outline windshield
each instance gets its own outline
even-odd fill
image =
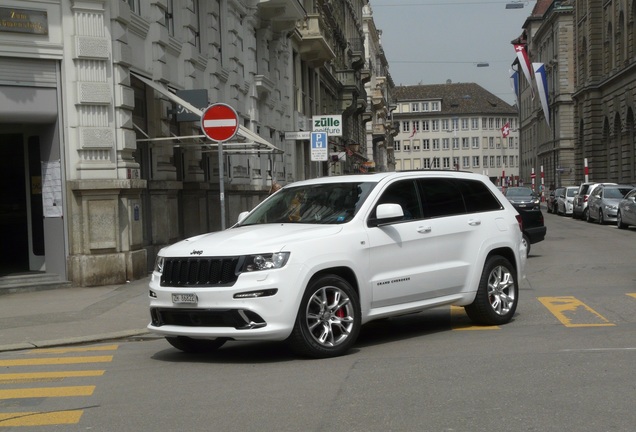
[[[284,188],[273,195],[240,222],[239,226],[258,224],[275,223],[339,224],[350,221],[377,183],[347,182],[344,183],[328,183]]]
[[[508,196],[529,196],[533,195],[532,189],[528,188],[514,187],[512,188],[508,188],[506,194]]]
[[[619,187],[615,188],[605,188],[604,197],[606,198],[610,198],[619,199],[624,197],[631,189],[632,188],[624,188]]]
[[[567,191],[567,197],[574,197],[578,189],[576,188],[568,188]]]

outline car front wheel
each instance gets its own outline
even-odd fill
[[[227,340],[223,338],[219,338],[210,340],[206,339],[197,339],[181,336],[177,336],[175,337],[166,337],[166,340],[174,347],[186,353],[202,353],[213,352],[222,346]]]
[[[507,323],[511,320],[516,310],[518,302],[518,287],[516,279],[516,270],[508,260],[501,256],[494,255],[488,258],[484,267],[475,299],[471,304],[465,307],[466,314],[477,324],[490,325],[498,325]]]
[[[312,280],[308,286],[303,296],[292,333],[288,340],[290,348],[299,355],[315,358],[324,358],[340,356],[350,349],[357,339],[361,325],[361,310],[358,295],[350,284],[344,279],[335,275],[325,275]]]
[[[601,225],[605,224],[604,223],[604,218],[603,214],[602,209],[599,209],[598,222]]]
[[[524,234],[522,238],[522,241],[523,243],[526,247],[526,256],[529,256],[531,247],[531,244],[529,239],[527,235]]]
[[[623,229],[627,228],[627,225],[623,223],[622,218],[621,212],[619,211],[618,210],[617,217],[617,226],[619,229]]]

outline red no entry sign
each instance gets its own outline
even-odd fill
[[[203,113],[201,120],[201,128],[205,135],[210,139],[217,142],[222,142],[227,141],[233,138],[239,129],[238,116],[235,110],[227,104],[217,103],[209,106]]]

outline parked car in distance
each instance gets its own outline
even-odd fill
[[[563,188],[561,188],[560,187],[550,191],[546,202],[547,210],[548,213],[556,213],[557,196]]]
[[[617,226],[619,229],[623,229],[627,228],[631,225],[636,225],[636,188],[634,188],[621,200],[619,201],[617,215]]]
[[[590,192],[600,183],[598,182],[585,182],[580,185],[577,193],[575,194],[573,202],[573,213],[572,215],[574,219],[578,219],[587,220],[587,212],[588,200]],[[607,184],[616,184],[614,183],[604,183]]]
[[[557,198],[556,213],[560,215],[573,215],[573,203],[574,197],[580,187],[574,186],[568,186],[561,189]]]
[[[341,355],[353,347],[362,325],[374,320],[413,313],[444,305],[462,306],[475,323],[498,325],[511,321],[517,308],[520,279],[524,276],[527,254],[523,241],[521,217],[485,175],[453,171],[412,171],[324,177],[289,184],[265,199],[250,212],[240,213],[237,224],[226,230],[195,236],[159,250],[149,285],[150,317],[149,330],[164,336],[172,346],[186,352],[214,351],[228,340],[285,341],[294,352],[307,357],[323,358]]]
[[[588,204],[587,221],[592,222],[596,221],[600,224],[617,221],[618,203],[635,187],[632,185],[599,184],[591,192],[588,199]]]
[[[505,196],[512,204],[517,210],[521,209],[525,210],[534,209],[539,209],[540,201],[538,196],[531,188],[527,187],[508,187],[505,192]]]

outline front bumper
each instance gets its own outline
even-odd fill
[[[293,329],[300,297],[299,288],[302,284],[296,283],[296,277],[290,273],[292,266],[284,269],[242,274],[232,286],[192,287],[172,287],[160,286],[160,273],[153,273],[149,286],[150,292],[150,309],[151,321],[147,328],[152,332],[166,336],[185,336],[195,338],[227,338],[237,340],[285,340]],[[172,294],[195,294],[197,303],[173,303]],[[262,297],[237,297],[237,295],[256,292],[265,293]]]

